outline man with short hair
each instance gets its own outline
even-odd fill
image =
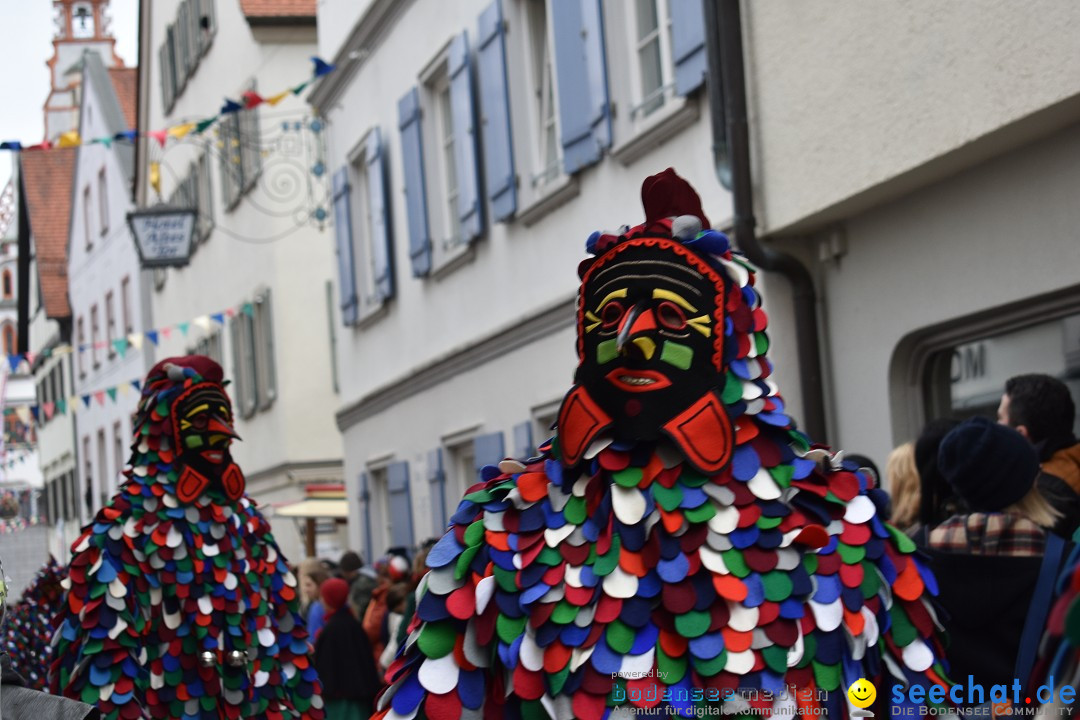
[[[1040,490],[1064,516],[1054,529],[1060,534],[1071,536],[1080,522],[1080,444],[1073,433],[1075,406],[1068,387],[1061,381],[1049,375],[1034,373],[1015,376],[1007,380],[997,414],[999,423],[1012,427],[1034,445],[1038,454],[1042,470],[1038,483]]]
[[[350,609],[358,619],[362,620],[376,583],[374,575],[366,571],[364,562],[360,555],[354,551],[347,551],[341,556],[338,567],[341,577],[349,583],[349,593],[348,602]]]

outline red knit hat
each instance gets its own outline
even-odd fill
[[[340,578],[332,578],[327,580],[322,584],[320,589],[323,602],[327,610],[332,611],[338,610],[345,605],[349,591],[349,586],[347,582]]]

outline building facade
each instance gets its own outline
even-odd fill
[[[134,146],[129,142],[91,143],[92,138],[114,137],[135,126],[135,68],[107,67],[98,53],[85,53],[82,63],[80,135],[87,140],[78,149],[72,186],[72,212],[68,238],[68,287],[73,319],[74,394],[78,397],[76,423],[79,480],[91,513],[109,501],[123,481],[122,472],[131,450],[131,420],[139,395],[132,384],[140,382],[153,362],[153,344],[143,342],[142,329],[148,325],[141,303],[142,278],[137,251],[125,218],[132,206]]]
[[[574,271],[590,231],[639,221],[638,189],[643,178],[671,165],[694,184],[715,227],[732,224],[732,199],[714,175],[708,92],[720,92],[719,77],[701,84],[706,13],[698,0],[626,3],[619,0],[478,0],[471,2],[327,0],[319,5],[319,50],[338,65],[309,99],[327,120],[337,243],[335,286],[337,359],[342,392],[337,422],[343,436],[353,544],[374,555],[440,532],[480,465],[523,454],[545,438],[576,364],[573,348]],[[742,2],[741,38],[748,99],[754,215],[762,244],[791,254],[805,266],[816,292],[827,432],[817,440],[883,461],[891,447],[913,437],[929,418],[991,411],[1011,373],[1045,371],[1062,377],[1080,392],[1080,288],[1072,271],[1079,252],[1076,194],[1080,109],[1080,58],[1068,45],[1080,27],[1078,8],[1064,3],[949,5],[920,2],[874,9],[852,2],[820,8]],[[803,415],[793,291],[785,277],[761,272],[777,379],[794,418]]]
[[[508,456],[526,456],[551,435],[551,425],[575,369],[574,308],[578,264],[591,231],[641,222],[640,187],[645,177],[672,166],[700,190],[706,214],[719,224],[731,215],[730,195],[715,180],[704,86],[705,51],[700,4],[673,2],[621,3],[490,0],[349,3],[343,0],[320,3],[320,52],[338,65],[310,98],[327,119],[337,241],[336,327],[342,402],[336,418],[344,440],[346,479],[352,515],[359,518],[350,541],[371,557],[439,535],[480,467]]]
[[[332,270],[333,240],[318,218],[325,217],[328,191],[322,167],[322,127],[292,88],[312,77],[311,56],[316,55],[315,2],[164,0],[142,6],[139,128],[183,128],[156,139],[144,138],[137,155],[137,207],[164,202],[198,211],[193,253],[187,266],[156,271],[149,291],[154,328],[160,329],[158,357],[200,352],[220,361],[229,380],[240,441],[233,445],[233,456],[246,474],[249,492],[271,518],[277,540],[291,560],[305,556],[299,523],[289,518],[274,519],[274,507],[304,500],[304,485],[341,482],[341,439],[333,425],[333,411],[338,404],[332,366],[327,286]],[[193,126],[218,115],[224,96],[234,101],[229,111],[200,129]],[[339,526],[332,523],[323,528],[335,537]]]

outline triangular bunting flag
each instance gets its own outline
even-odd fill
[[[158,344],[158,333],[156,330],[152,330],[145,333],[146,338],[155,346],[159,345]]]
[[[7,150],[18,151],[22,149],[22,144],[18,141],[5,141],[0,143],[0,150]]]
[[[229,318],[231,318],[235,316],[235,310],[231,308],[225,310],[225,315]]]
[[[254,308],[252,303],[248,302],[243,304],[242,308],[242,312],[250,317],[254,317]]]
[[[86,408],[90,408],[91,396],[88,394],[81,396],[82,401],[84,404]]]
[[[117,338],[112,341],[112,345],[115,350],[119,353],[122,358],[126,355],[126,352],[129,346],[128,340],[125,338]]]
[[[137,139],[138,131],[134,129],[129,129],[129,130],[116,133],[113,137],[116,140],[126,140],[130,142],[133,142]]]
[[[168,135],[178,140],[182,139],[196,127],[196,123],[190,122],[168,128],[167,131]]]
[[[138,350],[142,348],[143,334],[134,332],[127,335],[127,340],[131,346]]]
[[[216,121],[218,116],[213,116],[215,117],[207,118],[198,122],[195,127],[194,132],[197,135],[202,133]]]
[[[242,95],[245,109],[251,109],[263,103],[263,99],[259,94],[252,90],[247,90]]]
[[[141,388],[141,381],[136,379],[136,380],[131,381],[131,383],[132,387],[136,390],[140,390]]]
[[[93,395],[94,399],[98,402],[99,405],[104,406],[105,396],[105,390],[94,391]]]
[[[168,135],[168,130],[160,130],[156,131],[149,131],[145,135],[154,139],[159,143],[160,147],[164,148]]]
[[[130,385],[124,384],[117,387],[120,396],[126,396],[131,390]]]
[[[224,325],[225,321],[225,317],[224,313],[213,313],[210,317],[219,324]]]
[[[190,323],[186,322],[178,323],[177,326],[185,337],[187,336]]]
[[[291,89],[292,95],[299,95],[310,83],[310,81],[306,81]]]
[[[271,106],[275,106],[283,99],[291,94],[291,90],[286,90],[264,99],[265,103]]]
[[[15,373],[22,359],[20,355],[8,355],[7,358],[11,373]]]
[[[58,145],[60,148],[75,147],[82,145],[78,130],[72,130],[67,132],[62,133],[59,138]]]
[[[220,111],[220,115],[229,114],[237,112],[243,109],[243,106],[239,103],[233,100],[226,98],[225,102]]]
[[[151,186],[160,197],[161,192],[161,182],[160,163],[155,161],[149,164],[149,182]]]
[[[117,387],[112,387],[107,389],[106,388],[106,392],[109,397],[111,401],[115,403],[117,395]]]
[[[40,421],[39,414],[39,405],[35,405],[30,407],[30,412],[34,419],[35,423],[37,423]],[[47,419],[51,419],[51,414],[47,408],[45,412]],[[51,405],[51,403],[47,403],[46,405]]]
[[[37,353],[27,351],[24,355],[25,358],[29,364],[33,365],[34,362],[37,356]]]
[[[167,339],[171,336],[171,328],[166,327],[160,329],[161,336]]]
[[[62,415],[66,414],[67,410],[67,401],[62,399],[56,401],[55,406],[56,410]]]
[[[55,412],[55,403],[51,402],[47,402],[40,405],[44,413],[46,420],[51,420]]]
[[[194,319],[194,320],[191,322],[204,330],[209,330],[210,324],[210,319],[208,315],[203,315]]]
[[[104,144],[107,148],[111,148],[113,140],[113,136],[104,136],[106,137],[95,138],[91,140],[91,144]]]
[[[314,64],[314,77],[320,77],[329,73],[335,70],[336,66],[326,62],[316,56],[312,56],[311,59]]]

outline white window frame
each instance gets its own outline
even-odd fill
[[[631,122],[639,127],[656,113],[660,112],[676,98],[674,67],[672,56],[672,32],[669,0],[634,0],[622,6],[628,23],[628,37],[631,48],[629,65],[633,91],[631,95],[633,101],[629,111]],[[660,63],[660,86],[646,94],[643,87],[644,77],[641,56],[642,48],[653,42],[657,43]],[[637,9],[642,2],[651,2],[656,11],[657,27],[648,33],[649,37],[642,40]],[[647,108],[650,102],[659,101],[652,109]]]
[[[93,238],[91,218],[91,188],[89,182],[83,189],[83,212],[85,243],[85,248],[87,252],[91,251],[93,247]]]
[[[100,365],[100,361],[98,352],[99,348],[100,328],[98,306],[96,303],[91,306],[90,314],[92,359],[93,367],[96,370]]]
[[[86,377],[86,363],[85,359],[86,347],[85,317],[80,315],[76,321],[77,348],[78,360],[78,370],[80,378]]]
[[[270,288],[264,288],[257,292],[253,301],[254,314],[253,323],[253,338],[256,360],[256,378],[258,405],[260,411],[270,408],[277,396],[277,385],[272,300]]]
[[[121,293],[122,317],[125,336],[130,335],[134,331],[131,308],[131,276],[125,275],[121,281]]]
[[[474,439],[481,434],[482,424],[476,424],[442,436],[439,442],[442,448],[444,479],[444,491],[448,516],[452,515],[468,489],[478,481],[476,473]]]
[[[368,483],[368,516],[371,520],[372,530],[372,552],[377,556],[382,556],[390,545],[392,534],[392,521],[389,504],[388,469],[390,460],[383,460],[367,466]]]
[[[456,260],[468,256],[472,245],[464,239],[456,206],[456,160],[452,134],[452,117],[450,106],[449,50],[451,38],[420,73],[422,124],[422,137],[430,234],[432,246],[432,274],[438,276],[441,271],[457,266]],[[451,127],[451,138],[446,137],[446,127]],[[453,166],[447,163],[447,155],[453,159]]]
[[[354,279],[359,305],[358,310],[357,325],[361,325],[367,320],[378,315],[386,309],[387,303],[380,296],[376,287],[375,252],[374,242],[382,242],[381,238],[376,237],[376,218],[372,215],[368,177],[368,159],[367,148],[373,129],[365,133],[348,154],[349,180],[351,187],[349,194],[351,218],[351,237],[353,245]],[[387,150],[384,144],[380,151],[385,154]]]
[[[112,360],[116,354],[116,350],[112,342],[118,337],[116,320],[114,292],[110,290],[106,292],[105,299],[107,357]]]
[[[242,310],[234,315],[231,322],[231,340],[232,344],[235,388],[235,399],[241,418],[251,418],[258,408],[256,355],[254,345],[254,318]]]
[[[100,217],[100,230],[99,234],[103,237],[107,234],[109,227],[109,213],[107,189],[107,181],[106,168],[102,167],[98,173],[98,201]]]
[[[547,0],[525,0],[523,14],[525,29],[523,34],[527,61],[524,66],[528,81],[529,107],[530,166],[528,175],[530,187],[542,189],[563,176],[563,164],[558,115],[558,97],[555,74],[553,35],[550,10]],[[554,160],[549,163],[547,157],[550,153],[549,141],[554,147]],[[543,33],[538,32],[541,19],[543,23]]]

